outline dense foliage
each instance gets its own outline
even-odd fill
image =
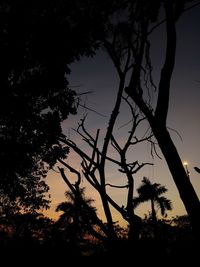
[[[83,55],[93,55],[97,46],[96,37],[96,31],[92,30],[91,20],[88,19],[88,15],[95,12],[94,6],[90,7],[90,2],[59,0],[27,1],[23,0],[11,1],[1,1],[0,6],[0,129],[0,145],[1,149],[0,156],[0,187],[1,193],[9,197],[11,202],[17,200],[20,205],[28,207],[32,206],[36,208],[47,205],[48,201],[43,200],[48,187],[44,179],[49,168],[54,165],[58,156],[64,158],[68,152],[67,147],[63,148],[58,141],[62,131],[60,123],[67,118],[69,114],[75,114],[77,106],[75,92],[69,88],[67,77],[70,71],[69,64],[77,60]],[[101,27],[101,22],[105,12],[100,12],[93,18],[97,26]],[[84,6],[85,10],[80,7]]]

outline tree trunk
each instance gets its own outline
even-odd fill
[[[154,134],[158,142],[160,148],[165,158],[178,190],[180,197],[183,202],[191,221],[191,225],[195,234],[197,238],[200,238],[200,205],[198,197],[192,185],[186,172],[182,162],[175,146],[165,126],[160,126],[159,123],[150,123]]]
[[[107,221],[108,239],[109,239],[108,242],[112,242],[111,243],[117,239],[117,236],[115,231],[114,228],[112,217],[110,209],[107,198],[104,195],[104,193],[99,195],[101,195],[101,196],[103,207]]]
[[[130,244],[135,244],[135,242],[139,240],[140,235],[142,226],[142,219],[138,216],[133,213],[129,221],[129,226],[128,239]]]
[[[151,205],[152,215],[151,213],[152,218],[152,222],[154,237],[156,239],[158,238],[157,227],[157,219],[156,215],[155,206],[154,199],[151,199]]]
[[[151,203],[152,217],[152,222],[156,224],[157,222],[156,213],[154,204],[154,200],[152,199],[151,199]]]

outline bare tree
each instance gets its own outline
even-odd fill
[[[186,8],[194,7],[200,1],[196,1],[188,6],[185,5],[192,1],[181,1],[170,0],[166,1],[126,1],[126,6],[121,10],[120,17],[111,21],[107,28],[107,34],[103,42],[104,46],[110,57],[120,77],[124,77],[126,72],[126,86],[125,91],[128,95],[136,104],[147,119],[149,123],[153,133],[164,156],[180,195],[191,221],[192,227],[196,236],[200,237],[200,206],[198,197],[189,179],[178,152],[168,131],[167,124],[167,117],[169,106],[170,83],[174,67],[176,52],[176,23],[179,18]],[[150,50],[152,42],[151,35],[161,24],[166,26],[166,47],[164,63],[162,67],[158,86],[156,86],[153,80]],[[151,95],[155,93],[154,102],[156,98],[156,103],[153,102]]]
[[[111,208],[111,205],[116,211],[120,213],[122,217],[129,225],[129,239],[130,241],[138,239],[141,222],[141,218],[134,213],[133,203],[134,183],[134,178],[136,173],[143,167],[152,163],[145,162],[141,163],[137,161],[131,161],[131,159],[127,159],[127,153],[133,146],[142,142],[146,142],[151,140],[151,134],[145,132],[142,137],[138,138],[136,135],[136,129],[145,121],[145,117],[139,113],[133,108],[133,104],[123,97],[124,79],[122,74],[120,82],[119,89],[115,105],[108,124],[107,130],[105,134],[103,144],[100,143],[100,129],[96,130],[96,135],[92,136],[85,127],[85,118],[82,119],[77,129],[75,130],[78,134],[88,146],[88,147],[85,151],[73,141],[64,136],[59,140],[62,142],[73,150],[81,159],[81,170],[77,171],[70,163],[70,165],[61,159],[58,160],[61,163],[71,172],[77,174],[79,183],[82,175],[86,179],[89,184],[97,191],[101,199],[107,223],[107,231],[104,231],[110,240],[116,239],[117,237],[115,230]],[[122,100],[129,106],[132,118],[129,124],[131,125],[130,129],[122,144],[119,141],[115,134],[114,127],[119,113]],[[108,194],[107,190],[108,186],[114,189],[127,188],[127,199],[125,205],[121,206]],[[115,165],[119,171],[119,176],[122,176],[123,185],[114,184],[109,182],[106,171],[106,166],[108,162]],[[71,184],[67,178],[64,169],[60,169],[62,176],[70,188],[73,189]],[[113,148],[118,156],[118,160],[109,155],[109,149]],[[91,151],[91,154],[88,153],[90,147]]]

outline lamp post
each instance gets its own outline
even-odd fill
[[[188,178],[190,175],[188,168],[188,162],[186,161],[184,161],[183,164],[185,168]]]

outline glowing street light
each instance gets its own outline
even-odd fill
[[[189,162],[185,161],[183,163],[183,167],[184,165],[188,178],[190,174],[188,168],[188,163]]]

